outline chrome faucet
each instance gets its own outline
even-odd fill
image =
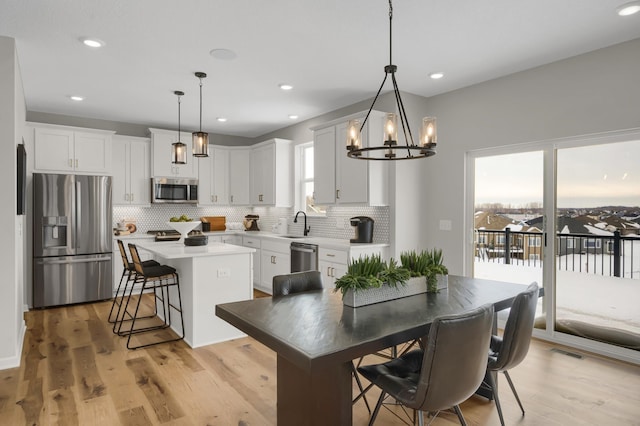
[[[304,220],[303,235],[306,236],[307,236],[310,230],[310,227],[307,227],[307,216],[305,212],[303,211],[298,211],[295,216],[293,222],[296,223],[297,223],[297,219],[299,214],[302,213],[304,216]]]

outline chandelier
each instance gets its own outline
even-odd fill
[[[351,158],[370,160],[398,160],[424,158],[432,156],[436,154],[435,148],[437,144],[437,130],[435,117],[425,117],[422,122],[419,144],[415,144],[396,79],[395,74],[397,67],[392,61],[392,26],[393,12],[392,1],[389,0],[389,65],[384,67],[385,75],[381,85],[362,123],[358,120],[349,120],[347,130],[347,155]],[[387,113],[383,121],[383,131],[384,137],[381,145],[363,147],[361,141],[362,131],[389,75],[391,76],[398,114],[392,113]],[[398,125],[398,115],[400,118],[400,122],[406,145],[398,145]],[[380,152],[384,150],[384,155]]]

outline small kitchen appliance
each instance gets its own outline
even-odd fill
[[[259,231],[258,225],[259,215],[258,215],[248,214],[250,215],[246,215],[243,221],[243,225],[244,225],[246,231]]]
[[[350,224],[355,227],[355,238],[350,239],[351,243],[372,243],[374,221],[372,218],[365,216],[357,216],[350,219]]]

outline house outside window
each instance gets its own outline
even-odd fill
[[[601,247],[601,240],[597,239],[585,239],[584,242],[584,248],[587,249],[600,249]]]
[[[532,247],[540,247],[541,245],[541,237],[539,236],[530,236],[529,239],[529,246]]]

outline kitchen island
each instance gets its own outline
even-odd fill
[[[252,255],[255,249],[212,241],[206,246],[186,246],[181,242],[165,242],[139,241],[136,246],[151,253],[158,262],[174,267],[179,272],[180,286],[184,319],[184,341],[193,348],[246,336],[242,332],[214,315],[215,306],[222,303],[249,300],[253,297]],[[174,331],[181,333],[179,321],[174,321]],[[177,295],[171,293],[172,300],[177,300]]]

